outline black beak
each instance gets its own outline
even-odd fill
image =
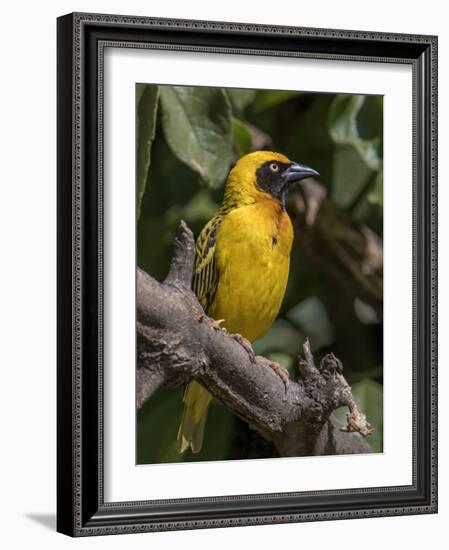
[[[284,174],[287,182],[291,183],[296,182],[309,177],[316,177],[320,175],[318,171],[304,165],[297,163],[293,163],[285,172]]]

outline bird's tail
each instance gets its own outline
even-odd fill
[[[212,398],[209,392],[196,382],[194,381],[188,384],[185,391],[183,400],[184,402],[184,409],[177,437],[177,448],[179,453],[182,453],[190,447],[193,453],[198,453],[201,449],[203,441],[204,429],[207,416],[209,403]]]

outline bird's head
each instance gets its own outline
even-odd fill
[[[279,153],[267,151],[255,151],[240,158],[230,172],[226,186],[226,195],[230,198],[245,202],[251,202],[267,195],[284,203],[285,196],[293,183],[308,177],[318,176],[319,174],[316,170],[290,160],[285,156]]]

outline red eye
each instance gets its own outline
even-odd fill
[[[273,172],[278,172],[279,170],[279,164],[274,162],[270,164],[270,170]]]

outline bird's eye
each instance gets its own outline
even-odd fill
[[[272,163],[271,163],[269,167],[272,172],[278,172],[279,170],[279,164],[274,162]]]

